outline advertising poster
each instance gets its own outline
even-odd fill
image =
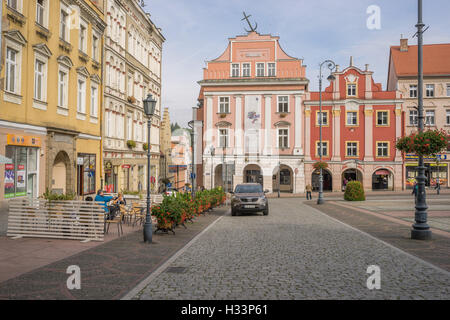
[[[14,184],[15,182],[14,165],[10,164],[6,164],[5,167],[5,174],[4,185],[5,191],[4,189],[5,198],[9,198],[14,197],[15,188]]]

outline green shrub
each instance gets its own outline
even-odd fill
[[[365,196],[364,189],[360,181],[351,181],[347,183],[345,191],[344,198],[347,201],[365,201]]]
[[[51,191],[47,188],[45,193],[43,193],[42,197],[47,200],[52,201],[58,201],[71,200],[75,200],[77,196],[76,193],[69,192],[65,194],[61,194],[55,193]]]

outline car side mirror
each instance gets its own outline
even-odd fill
[[[266,189],[265,191],[264,189],[264,193],[269,193],[269,190]]]
[[[228,193],[233,194],[234,194],[234,191],[231,191]]]

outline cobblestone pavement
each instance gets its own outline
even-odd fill
[[[218,221],[202,235],[161,273],[155,277],[134,299],[229,299],[234,300],[257,299],[450,299],[450,273],[424,262],[335,220],[308,206],[298,199],[270,199],[270,216],[252,215],[232,217],[229,213]],[[368,277],[367,268],[371,265],[378,265],[381,270],[381,290],[369,290],[366,285]],[[175,273],[172,267],[186,268]]]

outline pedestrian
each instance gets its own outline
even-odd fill
[[[312,187],[309,183],[305,188],[306,192],[306,199],[308,200],[312,200],[312,194],[311,196],[312,191]]]
[[[414,194],[415,202],[416,203],[417,203],[418,187],[418,185],[416,181],[415,184],[414,183],[412,194]]]
[[[97,194],[94,200],[94,201],[98,202],[102,202],[101,206],[103,207],[106,214],[108,214],[108,220],[110,217],[110,213],[109,209],[107,205],[113,198],[112,196],[105,196],[103,190],[99,189],[101,190],[98,190]]]
[[[439,179],[438,181],[437,179],[435,188],[437,191],[437,195],[441,194],[440,193],[440,188],[441,190]]]

